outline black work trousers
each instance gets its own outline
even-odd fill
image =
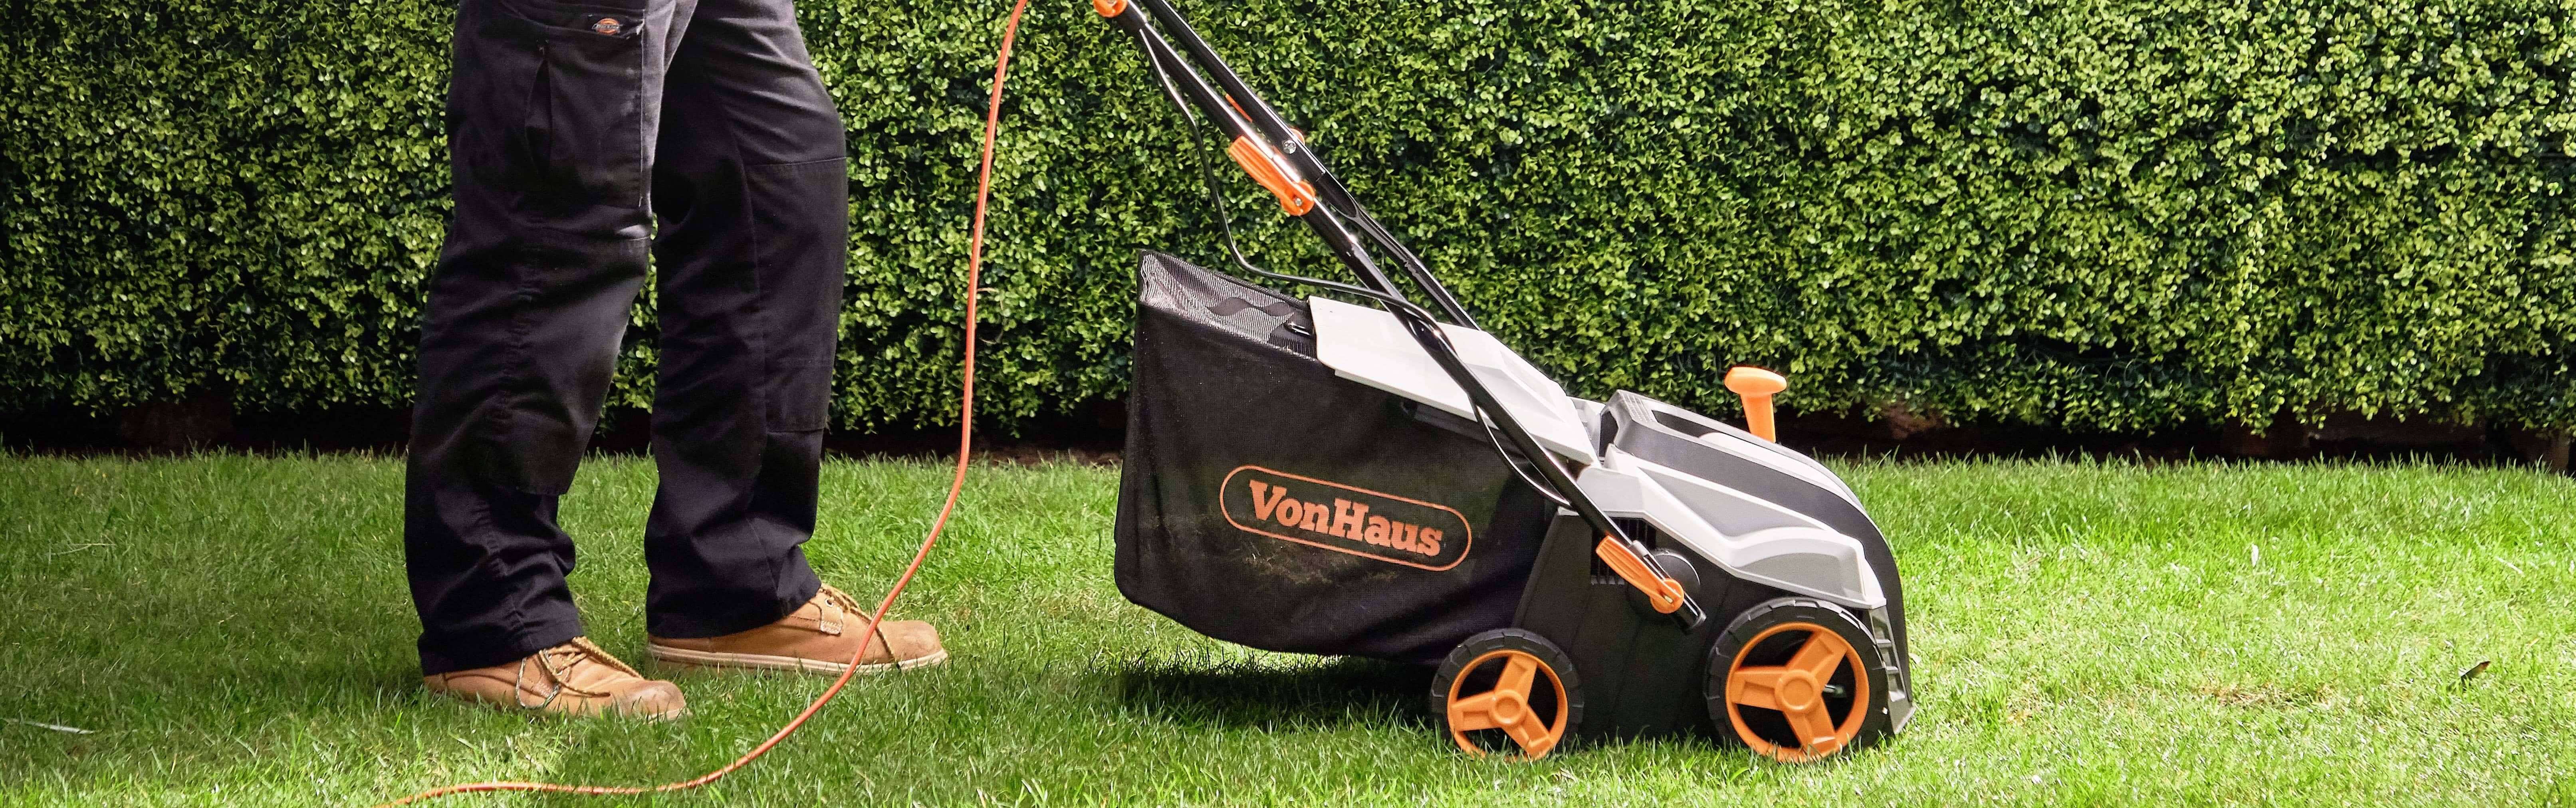
[[[848,189],[842,124],[804,45],[789,0],[461,0],[447,117],[455,200],[453,219],[429,288],[406,484],[405,544],[411,591],[424,628],[418,645],[425,674],[506,663],[584,632],[566,583],[575,548],[555,517],[601,413],[631,309],[654,257],[660,332],[651,444],[660,479],[646,529],[647,631],[663,637],[709,637],[746,630],[784,616],[813,595],[819,585],[800,548],[814,527],[818,467],[846,263]]]

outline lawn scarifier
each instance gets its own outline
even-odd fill
[[[1775,443],[1768,405],[1787,380],[1761,368],[1735,367],[1725,381],[1746,402],[1751,433],[1627,390],[1602,403],[1576,398],[1485,331],[1418,258],[1376,221],[1291,126],[1213,51],[1166,0],[1093,0],[1094,10],[1138,44],[1157,83],[1185,118],[1233,262],[1249,274],[1374,301],[1376,309],[1321,296],[1298,299],[1154,252],[1141,259],[1132,402],[1116,536],[1118,583],[1127,598],[1215,638],[1269,650],[1440,663],[1428,699],[1458,748],[1482,757],[1489,741],[1539,759],[1575,733],[1632,737],[1712,730],[1784,763],[1816,760],[1902,730],[1913,712],[1902,594],[1892,551],[1849,487],[1823,465]],[[1358,284],[1276,273],[1253,265],[1235,243],[1200,116],[1227,138],[1226,155],[1327,245]],[[1371,253],[1389,256],[1440,313],[1413,301]]]

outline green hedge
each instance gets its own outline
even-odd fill
[[[2576,428],[2576,237],[2567,208],[2576,126],[2576,7],[2564,0],[1780,2],[1461,0],[1344,5],[1272,0],[1195,0],[1185,8],[1501,335],[1584,393],[1624,388],[1731,412],[1716,378],[1730,362],[1766,363],[1792,376],[1786,406],[1808,410],[1897,402],[1963,419],[2125,430],[2215,418],[2265,424],[2282,407],[2474,418],[2538,428]],[[406,402],[419,302],[446,212],[441,111],[450,5],[415,0],[297,3],[266,0],[4,0],[0,21],[0,411],[125,405],[218,390],[254,411]],[[1005,118],[989,281],[984,407],[1002,427],[1123,393],[1134,253],[1158,247],[1213,261],[1217,253],[1180,129],[1127,44],[1077,1],[1033,5]],[[836,419],[849,427],[931,425],[952,418],[957,307],[977,129],[1003,2],[914,5],[807,0],[804,25],[849,126],[855,235]],[[1330,265],[1249,183],[1235,183],[1258,254],[1277,266],[1324,272]],[[649,400],[651,304],[643,303],[617,395],[625,405]]]

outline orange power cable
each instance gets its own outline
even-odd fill
[[[973,410],[975,345],[981,259],[1001,98],[1017,26],[1028,0],[1016,0],[1006,20],[984,126],[978,188],[969,244],[960,405],[960,441],[954,473],[946,499],[913,558],[872,615],[849,667],[799,714],[762,743],[729,764],[693,779],[648,787],[582,786],[520,781],[491,781],[447,786],[411,795],[379,806],[399,806],[456,794],[483,792],[538,792],[595,795],[630,795],[689,790],[712,783],[750,764],[786,739],[837,696],[858,670],[858,662],[891,606],[919,570],[942,533],[960,497],[968,468]]]

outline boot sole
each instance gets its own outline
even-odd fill
[[[707,652],[650,645],[647,652],[659,663],[702,668],[731,668],[791,671],[829,675],[837,675],[852,668],[850,664],[794,657],[740,653]],[[857,666],[858,674],[874,674],[936,666],[948,661],[949,653],[944,648],[936,653],[915,659],[886,663],[862,664]]]
[[[545,718],[571,720],[608,718],[659,723],[678,720],[687,717],[689,713],[685,705],[668,711],[656,713],[631,711],[605,705],[585,710],[569,709],[546,709],[536,706],[469,691],[425,684],[426,691],[441,697],[499,711],[527,714]]]

